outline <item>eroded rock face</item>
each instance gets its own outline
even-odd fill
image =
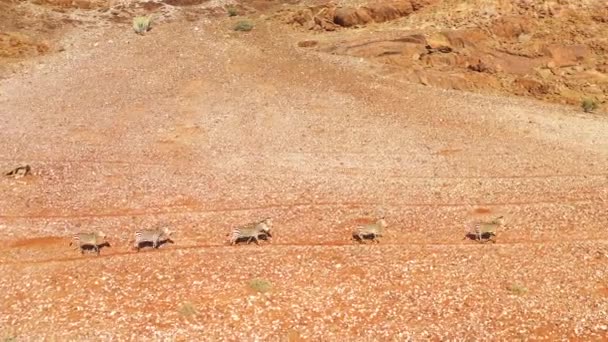
[[[543,52],[549,59],[549,67],[566,67],[573,66],[592,60],[592,54],[590,50],[587,46],[579,44],[573,45],[553,44],[546,46]]]
[[[499,18],[490,29],[491,31],[496,37],[508,39],[516,39],[524,34],[529,34],[533,30],[533,26],[529,19],[518,16],[507,17]]]
[[[373,19],[370,14],[368,10],[363,8],[339,8],[335,10],[335,14],[333,20],[335,24],[345,27],[351,27],[353,26],[367,24],[373,21]]]
[[[323,16],[310,15],[304,22],[317,22],[307,28],[322,30],[332,30],[359,27],[359,32],[365,32],[365,39],[359,38],[351,31],[341,39],[336,37],[336,43],[320,43],[317,48],[324,51],[374,60],[387,66],[388,72],[401,75],[410,81],[440,87],[465,90],[499,91],[562,103],[579,104],[582,98],[591,97],[601,103],[608,101],[608,46],[603,37],[608,36],[608,26],[604,25],[608,6],[599,2],[592,6],[555,1],[541,3],[526,1],[489,3],[475,0],[466,3],[445,0],[441,1],[397,1],[375,2],[358,7],[324,7]],[[396,23],[386,24],[390,28],[383,32],[376,24],[373,35],[364,29],[366,24],[386,22],[404,17],[400,22],[409,30],[398,31]]]
[[[391,0],[387,1],[375,1],[359,7],[338,7],[332,4],[317,6],[312,6],[306,9],[297,10],[288,21],[290,23],[296,23],[310,29],[315,29],[328,31],[332,31],[339,27],[351,27],[369,24],[370,23],[381,23],[407,16],[431,3],[431,0],[424,1],[420,0]]]

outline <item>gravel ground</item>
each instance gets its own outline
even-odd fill
[[[608,244],[606,204],[608,197],[608,120],[604,117],[575,113],[565,108],[517,98],[476,95],[412,85],[374,73],[374,67],[359,60],[311,53],[295,46],[303,34],[281,29],[270,21],[257,20],[255,29],[247,34],[231,31],[236,18],[201,18],[195,22],[165,21],[143,36],[133,35],[128,25],[92,29],[69,36],[70,48],[0,83],[0,168],[8,170],[24,162],[32,166],[33,176],[0,179],[0,231],[0,294],[0,337],[15,337],[17,341],[62,340],[357,341],[398,340],[608,340]],[[267,216],[275,218],[275,238],[258,246],[227,246],[225,236],[233,226]],[[165,223],[176,230],[175,243],[137,253],[128,244],[136,229]],[[495,244],[480,244],[462,239],[470,221],[498,215],[507,218]],[[100,257],[80,254],[67,245],[72,232],[97,229],[105,231],[112,247],[102,249]],[[379,244],[360,245],[349,240],[353,226],[384,213],[390,226]]]

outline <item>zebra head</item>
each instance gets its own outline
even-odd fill
[[[499,216],[493,219],[491,223],[494,224],[499,225],[503,225],[504,223],[504,216],[502,215],[500,216]]]
[[[268,217],[267,217],[258,224],[258,229],[262,232],[270,237],[272,237],[272,235],[270,232],[270,231],[272,227],[272,218]]]

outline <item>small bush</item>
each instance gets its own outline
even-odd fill
[[[263,292],[261,293],[267,292],[271,290],[272,286],[270,282],[264,279],[254,279],[250,281],[249,286],[254,290],[257,292]]]
[[[148,16],[136,16],[133,20],[133,28],[137,34],[142,34],[150,30],[152,22],[152,18]]]
[[[598,105],[597,104],[594,100],[590,99],[584,99],[581,104],[581,106],[584,111],[584,112],[588,113],[592,112],[597,109]]]
[[[13,335],[8,335],[10,336],[6,336],[1,340],[4,342],[17,342],[17,337]]]
[[[238,12],[236,8],[231,6],[227,7],[226,9],[229,17],[233,17],[238,15]]]
[[[507,290],[508,290],[514,294],[517,295],[522,295],[526,293],[527,293],[528,289],[525,287],[519,284],[513,284],[509,286],[508,285]]]
[[[193,316],[197,314],[197,311],[194,306],[190,303],[185,303],[180,306],[179,310],[178,310],[181,315],[185,317],[189,317]]]
[[[247,32],[252,30],[254,26],[251,22],[247,21],[241,21],[237,22],[234,28],[235,31],[243,31]]]

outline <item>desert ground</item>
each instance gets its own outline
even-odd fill
[[[588,7],[587,34],[579,34],[586,17],[568,18],[568,8],[551,7],[544,16],[527,16],[538,7],[495,7],[486,18],[473,13],[492,2],[477,0],[457,8],[455,1],[411,1],[413,11],[340,27],[363,12],[337,21],[339,11],[364,4],[360,1],[337,1],[338,11],[323,1],[224,1],[168,0],[163,2],[1,1],[0,35],[0,166],[3,172],[28,163],[31,175],[0,178],[0,339],[8,341],[608,341],[608,117],[605,110],[607,83],[603,8]],[[233,227],[272,216],[272,240],[230,246],[227,235]],[[493,25],[498,21],[503,32],[520,27],[516,40],[504,43],[488,28],[486,40],[436,38],[441,29]],[[134,231],[162,226],[173,229],[172,242],[137,252],[132,248]],[[503,215],[506,223],[498,229],[495,244],[462,239],[471,223]],[[83,254],[69,245],[74,232],[103,230],[111,246]],[[561,36],[565,46],[538,49],[533,72],[517,73],[529,65],[506,53],[503,45],[531,48]],[[384,215],[388,225],[379,243],[351,241],[353,228]],[[152,29],[140,36],[130,27],[133,15],[154,14]],[[588,94],[601,105],[594,112],[583,112],[578,102]],[[508,25],[516,10],[532,27]],[[251,32],[233,30],[240,19],[254,23]],[[568,50],[571,37],[591,50]],[[494,56],[475,65],[461,60],[462,55],[476,60]],[[424,48],[412,58],[399,55]],[[581,1],[583,9],[595,2]]]

